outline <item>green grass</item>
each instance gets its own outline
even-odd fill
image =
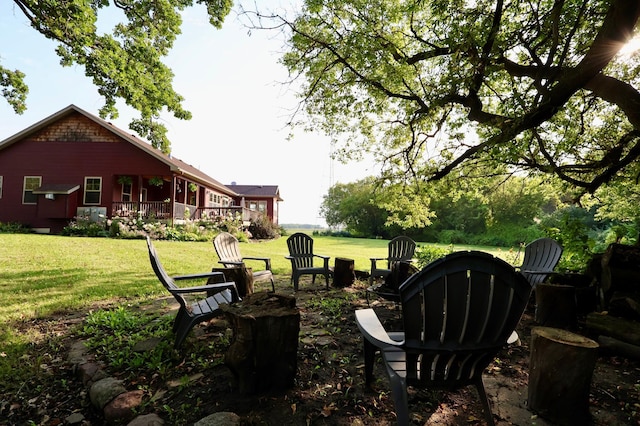
[[[45,317],[59,311],[76,310],[98,302],[138,301],[167,295],[150,268],[145,241],[140,240],[70,237],[26,234],[0,234],[0,297],[3,302],[0,306],[0,320],[3,325],[15,320]],[[155,245],[165,269],[172,275],[203,272],[220,266],[211,242],[187,242],[155,241]],[[384,257],[388,241],[382,240],[314,236],[314,248],[316,253],[332,256],[331,264],[336,257],[354,258],[356,269],[369,270],[369,257]],[[284,258],[288,253],[285,237],[274,240],[241,244],[241,250],[244,256],[271,257],[274,274],[285,276],[279,279],[288,279],[291,264]],[[499,255],[505,253],[489,247],[476,248]],[[455,249],[473,248],[460,246]]]

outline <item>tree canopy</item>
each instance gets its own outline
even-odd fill
[[[147,139],[156,147],[168,153],[171,145],[166,137],[166,127],[157,120],[164,108],[180,119],[190,119],[192,114],[181,106],[183,99],[173,88],[173,73],[163,62],[181,31],[181,10],[196,4],[205,4],[211,25],[219,28],[232,7],[232,0],[94,0],[90,1],[78,0],[61,2],[56,0],[13,0],[17,10],[21,11],[34,29],[46,37],[59,43],[56,52],[60,56],[62,65],[69,66],[75,63],[84,67],[86,75],[91,78],[105,102],[99,113],[102,118],[117,118],[116,101],[121,98],[128,105],[140,112],[140,117],[129,124],[131,129]],[[18,114],[26,110],[28,89],[24,80],[25,74],[0,62],[0,88],[5,99]],[[121,18],[109,34],[99,31],[98,17],[110,13]]]
[[[289,69],[292,79],[302,79],[301,106],[291,124],[319,128],[336,137],[339,155],[344,161],[369,151],[382,162],[387,177],[436,180],[459,171],[462,164],[479,164],[484,172],[494,164],[508,165],[510,173],[519,170],[554,174],[584,193],[592,193],[615,178],[637,180],[640,176],[640,102],[639,81],[640,53],[620,54],[622,47],[632,39],[640,14],[640,3],[636,0],[429,0],[306,0],[301,12],[293,19],[282,15],[258,13],[259,27],[278,27],[288,34],[288,47],[282,61]]]

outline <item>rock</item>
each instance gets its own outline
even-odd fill
[[[240,417],[234,413],[228,412],[219,412],[210,415],[200,420],[193,425],[196,426],[240,426]]]
[[[74,413],[70,415],[65,419],[65,423],[70,425],[81,424],[85,419],[85,417],[80,413]]]
[[[156,414],[150,414],[146,415],[141,415],[137,417],[127,424],[127,426],[164,426],[164,421]]]
[[[112,423],[116,422],[120,423],[124,420],[128,420],[133,418],[135,409],[141,405],[144,394],[144,391],[140,390],[135,390],[118,395],[104,406],[104,417],[107,422]]]
[[[88,362],[78,366],[77,374],[82,381],[85,386],[91,381],[95,381],[94,379],[96,372],[100,369],[100,365],[94,362]]]
[[[162,340],[157,337],[153,337],[148,339],[137,342],[134,346],[133,349],[134,352],[140,352],[144,353],[153,351],[158,345]]]
[[[91,403],[98,409],[102,410],[105,406],[108,403],[117,396],[127,391],[122,384],[122,381],[109,377],[107,377],[96,382],[92,385],[89,392]]]

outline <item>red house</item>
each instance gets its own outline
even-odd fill
[[[57,233],[76,216],[88,216],[95,220],[118,216],[133,216],[145,219],[170,221],[240,214],[246,223],[265,213],[273,223],[278,223],[278,202],[282,201],[277,186],[226,186],[191,165],[163,153],[146,142],[71,104],[66,108],[22,131],[0,142],[0,222],[12,222],[24,224],[40,232]]]

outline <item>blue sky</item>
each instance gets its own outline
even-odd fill
[[[183,29],[167,62],[174,72],[174,87],[185,98],[184,107],[194,114],[190,121],[175,120],[169,113],[161,117],[168,129],[174,156],[197,167],[222,183],[279,185],[284,202],[280,206],[280,222],[324,225],[324,221],[318,217],[319,204],[332,183],[353,181],[376,173],[376,167],[371,162],[343,164],[330,160],[329,137],[297,131],[293,140],[287,140],[288,130],[283,127],[297,103],[293,91],[281,83],[287,80],[286,70],[277,62],[284,42],[274,33],[254,31],[250,34],[237,20],[233,11],[220,31],[208,24],[204,8],[196,7],[185,11]],[[4,67],[23,70],[30,91],[27,102],[28,110],[22,115],[16,115],[4,99],[0,99],[0,141],[5,139],[71,104],[97,115],[103,101],[81,67],[62,68],[54,51],[56,45],[30,28],[26,20],[11,2],[0,2],[1,59]],[[121,103],[120,118],[111,122],[123,129],[128,129],[128,122],[138,114]]]

